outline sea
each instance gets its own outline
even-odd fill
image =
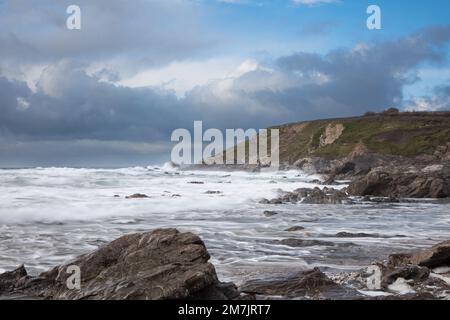
[[[392,253],[410,252],[448,239],[450,234],[450,205],[431,200],[402,203],[371,203],[359,201],[352,205],[262,204],[260,200],[276,198],[281,191],[292,191],[298,188],[325,187],[320,183],[321,177],[296,170],[280,172],[257,172],[183,170],[167,164],[156,166],[109,169],[75,168],[0,169],[0,272],[11,270],[24,264],[30,274],[35,275],[68,261],[81,254],[87,253],[125,234],[150,231],[159,228],[176,228],[183,232],[194,232],[204,240],[220,279],[240,284],[249,279],[275,277],[316,267],[330,273],[359,270],[374,261],[385,259]],[[279,243],[284,239],[320,240],[307,246],[291,247]],[[143,199],[127,199],[126,197],[138,193],[148,195]],[[338,236],[342,232],[355,234],[351,237]],[[275,215],[267,217],[264,211],[276,211]],[[286,231],[292,227],[304,228],[295,232]]]

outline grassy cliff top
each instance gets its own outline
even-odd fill
[[[447,145],[450,141],[450,112],[422,112],[400,113],[395,110],[389,110],[382,113],[369,113],[360,117],[320,120],[295,123],[272,127],[280,130],[280,157],[281,161],[292,163],[299,159],[307,157],[320,157],[328,159],[342,159],[353,152],[366,151],[387,155],[395,155],[409,157],[425,154],[433,154],[437,147]]]

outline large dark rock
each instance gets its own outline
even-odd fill
[[[382,286],[385,288],[394,283],[398,278],[402,278],[407,280],[411,280],[417,282],[427,280],[430,274],[430,270],[428,268],[415,265],[408,265],[404,266],[391,269],[387,268],[382,280]]]
[[[217,277],[214,266],[208,262],[210,257],[201,238],[191,233],[181,233],[174,229],[162,229],[151,232],[124,236],[99,249],[92,253],[83,255],[68,263],[57,267],[34,278],[30,278],[22,283],[18,283],[26,274],[25,270],[14,271],[18,275],[2,274],[0,279],[8,279],[5,286],[0,287],[0,295],[22,293],[33,296],[49,299],[77,300],[81,299],[108,300],[124,299],[141,300],[170,299],[229,299],[237,297],[238,293],[233,285],[225,285],[220,283]],[[67,272],[69,266],[78,266],[81,271],[81,290],[67,288],[67,279],[72,275]]]
[[[402,254],[393,254],[389,256],[388,261],[388,266],[391,268],[399,267],[407,265],[416,265],[431,268],[446,267],[450,267],[450,240],[443,242],[438,244],[428,249],[425,249],[414,253]]]
[[[17,286],[19,286],[28,279],[27,271],[26,270],[24,266],[23,265],[14,270],[15,271],[6,272],[2,274],[0,274],[0,293],[14,290]]]
[[[358,276],[350,275],[343,282],[350,282],[356,288],[362,290],[381,290],[392,295],[387,299],[418,299],[422,300],[427,299],[445,299],[450,291],[450,275],[446,268],[435,269],[433,268],[450,266],[450,240],[445,242],[438,244],[428,249],[420,251],[414,254],[398,254],[390,255],[388,261],[375,263],[366,270],[363,270]],[[379,277],[379,284],[375,280]],[[374,270],[378,268],[378,273]]]
[[[444,198],[450,196],[450,167],[441,165],[436,165],[423,168],[392,168],[382,167],[371,170],[368,174],[363,177],[354,180],[347,189],[348,193],[355,196],[364,196],[369,195],[373,196],[411,198]]]
[[[450,266],[450,240],[437,244],[429,249],[421,251],[411,256],[410,263],[431,268],[434,268],[444,266]]]
[[[306,197],[303,199],[302,203],[307,204],[348,204],[352,202],[348,197],[345,192],[331,188],[325,188],[321,190],[319,188],[315,188],[310,192],[308,192]]]

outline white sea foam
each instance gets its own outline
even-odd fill
[[[174,227],[199,234],[205,241],[220,274],[225,279],[240,281],[246,276],[283,273],[303,269],[309,266],[324,266],[331,269],[356,270],[392,252],[400,252],[430,245],[447,238],[450,230],[449,205],[417,203],[405,204],[364,204],[348,206],[298,205],[290,204],[277,206],[260,204],[259,199],[276,197],[280,189],[290,191],[302,187],[316,188],[315,180],[321,178],[296,171],[251,173],[247,172],[185,171],[169,165],[115,169],[40,168],[17,170],[0,170],[0,269],[11,269],[25,262],[32,272],[38,272],[78,255],[92,250],[102,244],[126,233],[146,231],[161,227]],[[273,242],[285,238],[301,238],[331,241],[336,246],[292,247],[278,245]],[[344,239],[334,236],[340,231],[379,234],[387,237],[352,239]],[[151,198],[145,199],[126,199],[125,196],[142,192]],[[294,226],[304,226],[304,232],[288,232],[284,230]],[[275,210],[280,214],[269,218],[262,213],[266,210]]]
[[[388,290],[392,292],[397,293],[403,295],[414,293],[416,293],[415,292],[411,286],[409,285],[408,281],[403,278],[398,278],[394,283],[388,286]]]

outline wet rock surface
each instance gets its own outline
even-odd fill
[[[341,284],[346,284],[361,291],[370,291],[374,297],[370,299],[386,299],[415,300],[446,299],[450,298],[450,240],[436,245],[428,249],[411,254],[396,254],[390,255],[386,261],[374,263],[366,269],[359,272],[347,274],[342,274],[336,277],[337,282]]]
[[[126,196],[126,199],[142,199],[151,198],[148,195],[139,193],[134,194],[129,196]]]
[[[207,261],[210,257],[201,238],[191,233],[181,233],[174,229],[160,229],[152,232],[124,236],[93,252],[79,257],[67,264],[56,267],[35,277],[28,277],[23,267],[11,272],[0,275],[0,296],[24,295],[42,299],[75,300],[91,299],[98,300],[109,300],[130,299],[134,300],[177,299],[232,299],[239,295],[233,284],[223,284],[219,282],[213,265]],[[79,266],[81,273],[81,289],[68,289],[67,281],[71,274],[66,272],[70,266]]]
[[[284,230],[288,232],[293,232],[304,231],[305,229],[305,227],[299,226],[293,226],[295,227],[291,227]]]
[[[399,235],[389,236],[378,234],[358,233],[342,232],[340,232],[336,234],[335,233],[334,237],[341,238],[403,238],[406,236],[402,235]]]
[[[336,244],[335,243],[327,241],[317,240],[304,239],[288,238],[289,239],[275,240],[273,242],[274,244],[285,245],[285,246],[294,247],[302,247],[321,246],[333,246]]]
[[[317,268],[311,270],[303,271],[285,278],[258,280],[253,280],[245,283],[240,289],[243,293],[254,295],[260,298],[264,298],[277,297],[281,298],[324,299],[354,299],[363,296],[355,290],[339,285],[333,281]]]
[[[450,196],[450,165],[433,165],[425,167],[380,167],[373,169],[366,175],[356,179],[351,183],[347,189],[348,193],[355,196],[370,196],[412,198],[445,198]]]
[[[450,240],[445,242],[440,243],[427,250],[421,251],[411,256],[410,261],[412,264],[416,264],[421,266],[425,266],[431,268],[435,268],[443,266],[450,266]]]
[[[322,189],[318,188],[311,189],[305,188],[301,188],[297,189],[292,192],[281,192],[280,197],[270,200],[263,199],[260,203],[273,204],[299,203],[304,204],[352,204],[353,200],[348,197],[345,191],[338,190],[333,188],[328,188],[326,187]]]
[[[221,283],[218,279],[214,267],[209,261],[210,257],[202,240],[192,233],[181,233],[175,229],[159,229],[151,232],[123,236],[91,253],[80,256],[72,261],[35,276],[28,275],[24,265],[10,272],[0,274],[0,299],[110,300],[127,299],[131,300],[152,299],[199,299],[203,300],[230,299],[294,299],[317,300],[325,299],[336,300],[356,299],[395,300],[414,300],[445,299],[450,296],[450,241],[443,242],[428,249],[409,254],[392,254],[386,261],[374,263],[366,269],[349,273],[326,274],[318,268],[298,272],[275,278],[255,279],[245,282],[239,289],[232,283]],[[334,246],[342,244],[318,240],[288,238],[290,239],[276,240],[277,244],[293,247],[324,246]],[[79,266],[81,273],[81,289],[68,289],[67,284],[71,274],[68,270],[70,266]],[[350,237],[364,234],[343,234]]]
[[[264,216],[268,217],[272,217],[278,215],[279,213],[275,211],[264,211]]]

